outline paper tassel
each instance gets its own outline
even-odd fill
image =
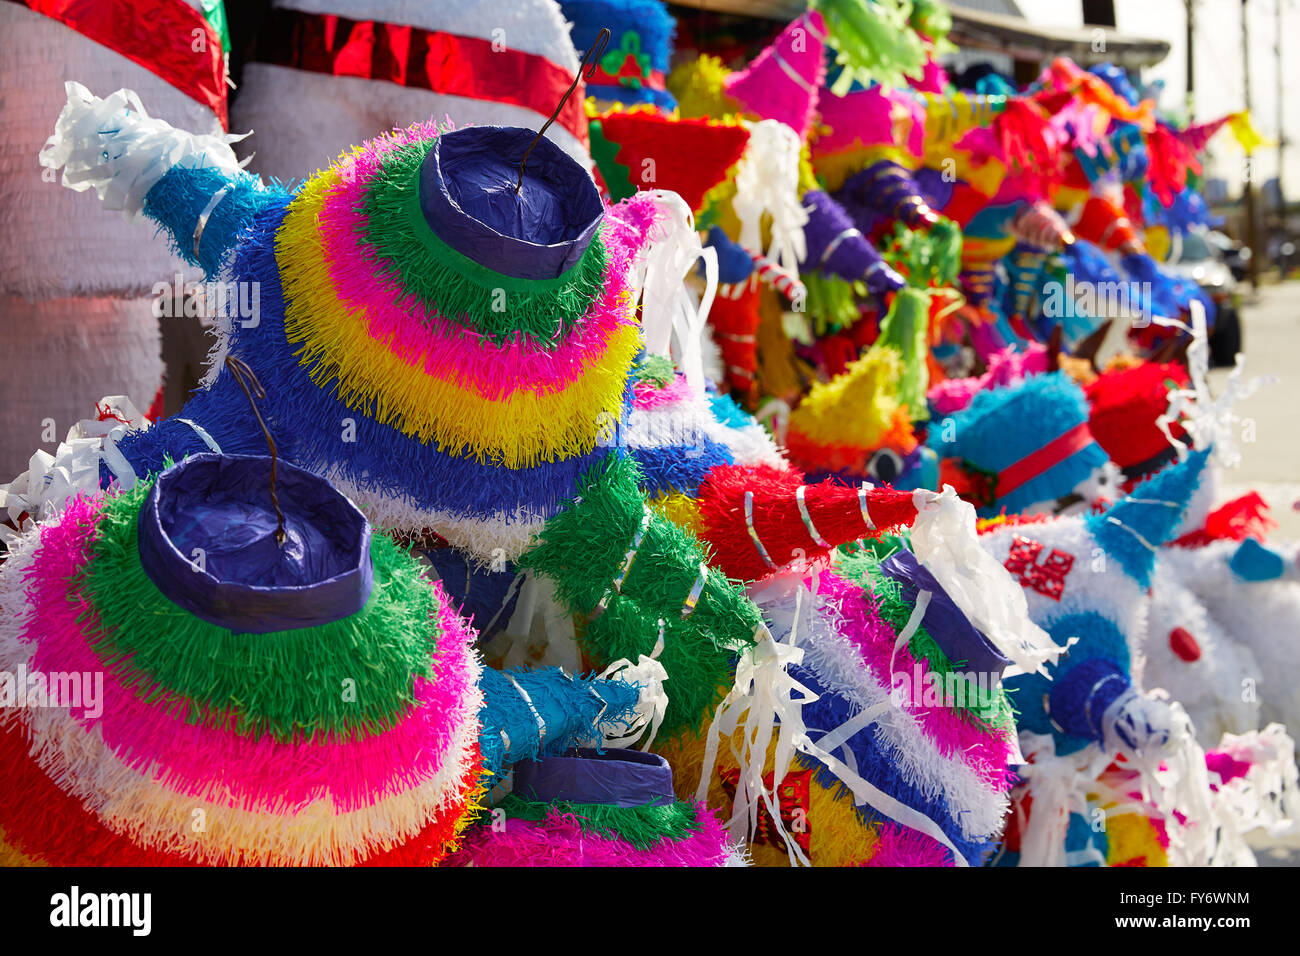
[[[794,131],[784,124],[773,120],[764,120],[750,127],[750,140],[735,175],[736,191],[732,204],[741,226],[738,242],[752,250],[763,250],[762,227],[765,218],[769,218],[771,239],[765,255],[789,271],[797,271],[806,254],[803,228],[808,219],[808,212],[800,202],[798,193],[800,141]]]
[[[633,298],[640,297],[643,333],[646,351],[653,355],[674,356],[692,390],[702,394],[705,386],[700,340],[718,285],[718,262],[716,250],[701,246],[691,210],[677,194],[656,189],[650,193],[660,214],[650,239],[634,267]],[[705,288],[697,304],[695,296],[682,282],[698,260],[703,260],[705,268]]]
[[[1053,642],[1047,633],[1030,621],[1024,590],[980,544],[976,536],[974,507],[958,498],[950,486],[940,493],[919,489],[912,494],[917,514],[911,533],[912,550],[974,626],[1024,673],[1046,673],[1045,663],[1054,661],[1066,650]],[[1011,667],[1004,676],[1012,676],[1017,671]]]

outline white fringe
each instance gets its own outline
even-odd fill
[[[800,602],[800,618],[794,621],[795,587],[806,588],[805,583],[784,575],[751,593],[778,640],[785,641],[792,628],[797,629],[798,644],[805,652],[804,662],[827,690],[850,700],[856,713],[890,700],[892,704],[871,730],[894,755],[903,776],[930,796],[943,795],[954,819],[967,839],[986,838],[1001,831],[1008,805],[1008,796],[981,780],[976,772],[957,757],[945,757],[925,733],[916,717],[891,701],[890,687],[882,685],[844,631],[846,624],[823,595],[804,594]]]

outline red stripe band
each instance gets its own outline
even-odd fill
[[[338,16],[274,8],[259,39],[257,60],[265,63],[324,74],[378,80],[436,93],[517,105],[548,118],[573,81],[573,75],[544,57],[509,48],[494,49],[492,40],[433,31],[381,21],[357,21]],[[581,83],[565,103],[556,120],[585,147],[588,143],[587,122],[583,109],[584,89]]]
[[[201,13],[180,0],[11,0],[54,20],[145,68],[197,102],[210,108],[220,120],[223,129],[228,129],[224,57],[219,36]],[[6,42],[18,42],[16,38],[6,38]]]
[[[997,476],[996,493],[999,498],[1004,497],[1065,459],[1087,447],[1093,440],[1087,422],[1082,422],[1041,448],[1004,469]]]

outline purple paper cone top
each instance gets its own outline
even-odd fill
[[[589,245],[603,217],[604,208],[590,174],[546,137],[539,138],[528,157],[521,189],[516,193],[520,161],[537,135],[535,131],[510,127],[470,127],[438,136],[420,167],[420,207],[432,231],[446,244],[483,267],[515,278],[540,280],[556,278],[578,262]]]
[[[628,750],[609,750],[602,752],[591,749],[579,749],[560,756],[515,764],[513,792],[524,799],[548,803],[558,801],[626,807],[661,806],[675,803],[672,771],[666,760],[658,755]]]
[[[809,213],[809,220],[805,227],[806,257],[801,266],[804,270],[816,269],[849,281],[864,279],[875,293],[893,291],[903,286],[903,279],[884,262],[878,251],[865,237],[853,220],[834,198],[819,190],[812,190],[805,194],[802,202]]]
[[[929,571],[924,568],[910,551],[900,549],[881,562],[881,571],[897,583],[905,600],[914,604],[920,590],[930,591],[931,598],[922,622],[925,629],[943,651],[957,671],[970,674],[987,674],[995,682],[1011,662],[978,630],[974,627]]]
[[[138,545],[143,571],[169,600],[207,622],[240,633],[266,633],[323,625],[356,613],[365,605],[373,585],[369,525],[360,510],[326,481],[285,461],[278,461],[276,492],[284,514],[286,539],[282,547],[275,539],[277,519],[270,497],[270,457],[207,454],[193,455],[159,474],[139,516]]]

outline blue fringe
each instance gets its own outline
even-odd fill
[[[996,845],[993,840],[971,840],[962,837],[960,829],[951,816],[951,807],[943,795],[927,796],[913,783],[902,777],[896,755],[881,743],[875,733],[868,729],[854,736],[849,743],[862,778],[907,806],[926,815],[940,827],[969,863],[980,866]],[[813,673],[802,666],[793,666],[791,674],[819,698],[804,707],[804,720],[809,729],[833,730],[856,714],[846,699],[823,688]],[[813,770],[816,782],[821,786],[832,790],[838,798],[852,800],[852,796],[825,766],[813,758],[798,754],[800,764]],[[854,808],[865,825],[873,825],[886,817],[863,804]]]
[[[1079,637],[1079,642],[1051,668],[1051,677],[1034,674],[1023,674],[1007,678],[1003,685],[1018,709],[1017,729],[1054,737],[1057,753],[1062,755],[1076,752],[1089,744],[1094,738],[1067,733],[1054,725],[1043,705],[1044,698],[1052,694],[1057,682],[1067,677],[1073,669],[1087,662],[1105,661],[1125,675],[1130,674],[1131,662],[1126,638],[1114,622],[1097,611],[1091,610],[1058,618],[1045,628],[1055,641],[1063,646],[1070,637]]]
[[[336,398],[333,382],[318,387],[299,363],[283,332],[284,301],[275,256],[275,235],[290,197],[277,198],[258,214],[232,260],[231,273],[236,282],[255,281],[261,285],[261,322],[254,328],[234,327],[230,351],[248,363],[265,387],[268,398],[258,402],[283,458],[319,474],[335,466],[366,493],[408,499],[421,508],[438,508],[466,517],[484,518],[522,506],[547,517],[555,512],[560,501],[573,494],[578,476],[607,453],[600,447],[585,455],[528,468],[514,469],[449,455],[374,420]],[[206,395],[199,393],[184,408],[180,417],[192,419],[210,432],[226,452],[251,448],[264,454],[263,441],[244,396],[224,372]],[[142,462],[148,471],[158,468],[161,454],[199,450],[198,439],[188,427],[174,425],[163,432],[136,435],[121,445],[129,460]],[[344,442],[344,420],[353,421],[356,441]]]
[[[940,457],[967,459],[985,470],[997,473],[1088,419],[1088,405],[1082,391],[1062,372],[1033,376],[1014,386],[976,393],[969,407],[954,414],[953,442],[943,442],[946,429],[932,430],[927,442]],[[998,498],[993,509],[980,511],[984,517],[994,516],[1004,508],[1013,513],[1032,503],[1060,498],[1107,460],[1105,452],[1093,441],[1084,448],[1009,494]]]
[[[701,435],[695,447],[679,446],[636,447],[629,448],[630,454],[637,462],[644,477],[640,487],[648,497],[678,491],[694,497],[708,472],[715,466],[731,464],[735,459],[727,447]]]
[[[1155,558],[1151,547],[1158,547],[1172,536],[1200,482],[1209,452],[1205,450],[1191,453],[1185,461],[1166,467],[1133,489],[1131,494],[1100,515],[1089,515],[1085,520],[1089,531],[1109,556],[1118,560],[1122,568],[1144,588],[1149,586]],[[1174,508],[1157,502],[1172,502]]]
[[[244,173],[233,179],[217,169],[172,167],[149,191],[144,200],[143,211],[167,233],[169,246],[174,254],[191,264],[201,266],[209,279],[217,278],[230,251],[235,248],[249,223],[259,214],[290,195],[276,183],[266,188],[257,177]],[[201,236],[199,256],[195,258],[193,236],[198,218],[211,199],[222,188],[233,183],[233,188],[210,214]]]
[[[492,668],[484,668],[480,683],[484,696],[484,705],[480,713],[482,727],[479,740],[483,759],[483,772],[492,784],[506,767],[521,760],[557,755],[600,736],[603,731],[620,732],[629,728],[641,689],[635,682],[572,678],[558,668],[517,669],[507,672],[529,695],[531,706],[503,673]],[[547,728],[543,745],[537,721],[538,714]],[[503,729],[511,742],[508,754],[502,736]]]

